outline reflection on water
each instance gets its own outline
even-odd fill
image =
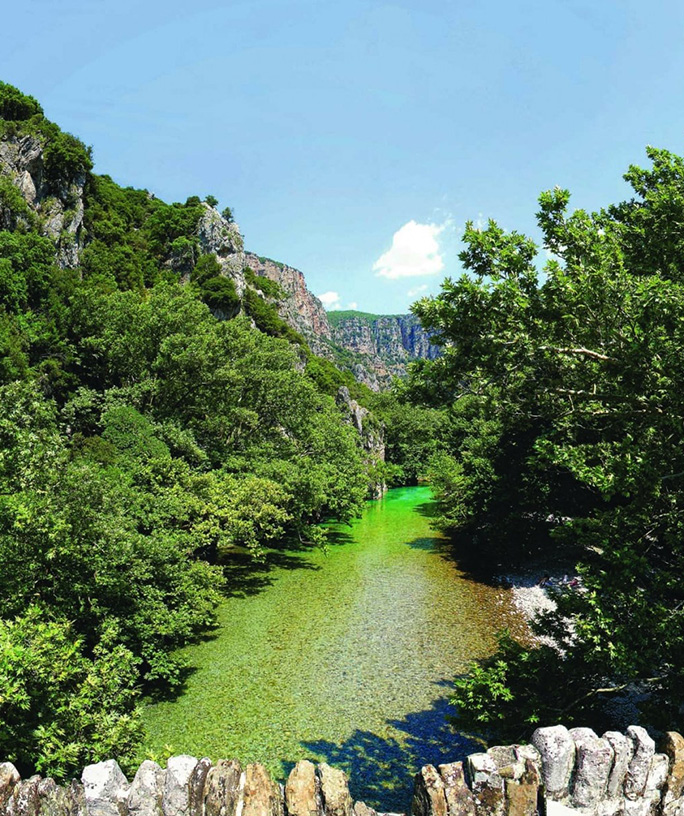
[[[467,578],[452,559],[445,541],[430,530],[430,493],[428,487],[393,489],[379,502],[369,502],[362,518],[349,527],[337,528],[327,551],[275,553],[258,571],[236,561],[231,591],[220,611],[220,626],[214,637],[184,650],[192,670],[182,696],[147,708],[148,748],[159,753],[168,744],[175,752],[265,762],[280,779],[299,758],[323,759],[351,773],[353,795],[382,810],[406,810],[413,775],[422,764],[454,761],[477,748],[447,727],[449,680],[472,660],[493,650],[495,633],[512,613],[507,593]]]

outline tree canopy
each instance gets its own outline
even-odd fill
[[[555,638],[556,646],[528,647],[504,637],[499,654],[456,683],[462,724],[502,736],[521,737],[535,722],[606,717],[605,700],[628,688],[647,690],[644,716],[655,725],[670,724],[684,701],[684,612],[682,512],[684,501],[684,450],[682,440],[684,410],[684,160],[664,150],[649,148],[650,168],[631,167],[625,177],[634,190],[631,199],[597,212],[569,211],[569,192],[557,188],[541,195],[537,217],[548,259],[542,265],[535,242],[516,232],[507,233],[491,220],[484,230],[468,223],[461,259],[467,271],[458,281],[446,280],[438,297],[422,300],[414,308],[426,328],[439,334],[443,357],[413,370],[411,393],[431,403],[448,406],[455,433],[450,449],[433,460],[433,475],[441,506],[441,522],[476,558],[503,565],[520,564],[533,555],[544,559],[560,554],[579,563],[584,590],[558,594],[558,611],[541,619],[539,629]]]
[[[274,302],[282,292],[250,278],[242,298],[214,254],[203,253],[197,233],[200,218],[216,200],[192,196],[184,203],[166,204],[145,191],[119,187],[110,177],[92,174],[89,150],[45,118],[35,100],[0,82],[0,129],[9,140],[31,133],[41,143],[50,195],[78,179],[84,182],[84,216],[78,269],[60,268],[54,241],[42,234],[41,212],[29,206],[9,180],[0,188],[0,258],[0,586],[0,754],[25,772],[40,771],[64,779],[87,763],[114,756],[130,764],[140,741],[140,698],[180,689],[185,669],[177,649],[213,626],[224,585],[223,564],[232,551],[261,559],[266,548],[294,542],[300,547],[321,540],[320,521],[352,519],[369,492],[369,466],[361,439],[320,383],[315,358],[279,316]]]

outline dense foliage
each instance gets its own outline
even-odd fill
[[[467,225],[461,258],[469,274],[444,284],[441,295],[420,302],[415,310],[427,328],[440,334],[445,356],[415,371],[412,392],[447,407],[460,430],[450,451],[435,460],[434,477],[442,509],[441,521],[481,563],[523,564],[528,556],[578,558],[584,588],[557,592],[558,611],[543,618],[539,628],[557,644],[532,648],[503,637],[499,653],[456,684],[462,726],[509,738],[524,736],[535,721],[598,723],[611,713],[605,702],[625,692],[645,692],[644,715],[651,724],[674,727],[684,700],[684,616],[682,508],[684,504],[684,449],[682,445],[684,406],[684,160],[663,150],[648,149],[652,168],[631,167],[625,177],[635,192],[631,199],[596,213],[568,212],[569,192],[558,189],[542,194],[538,219],[549,258],[540,274],[535,243],[516,232],[506,233],[492,221],[484,230]]]
[[[41,220],[11,185],[0,187],[5,229],[0,231],[0,586],[0,752],[26,772],[35,768],[62,778],[86,763],[114,755],[126,764],[140,739],[137,706],[142,694],[164,693],[182,684],[184,667],[175,650],[213,624],[224,581],[221,563],[230,551],[245,550],[258,559],[267,546],[320,539],[319,521],[350,519],[359,510],[368,488],[368,474],[360,439],[315,377],[303,371],[308,353],[277,316],[273,286],[264,293],[253,279],[241,299],[213,254],[203,254],[197,234],[199,221],[213,204],[192,196],[183,204],[165,204],[144,191],[120,188],[108,177],[91,174],[89,152],[45,119],[34,100],[0,84],[0,114],[5,135],[29,133],[40,138],[48,178],[69,205],[66,181],[83,176],[86,203],[79,268],[59,268],[55,243],[40,233]]]

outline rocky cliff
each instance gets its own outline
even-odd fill
[[[191,232],[177,238],[169,233],[156,252],[156,263],[177,273],[182,280],[189,280],[201,256],[213,255],[217,262],[216,273],[233,281],[235,304],[211,303],[218,317],[232,317],[243,306],[246,286],[245,268],[249,267],[260,277],[276,282],[284,295],[278,299],[264,292],[264,299],[276,306],[282,320],[305,338],[313,352],[330,360],[373,390],[379,390],[389,385],[394,376],[405,376],[407,364],[413,360],[436,357],[438,351],[413,315],[378,316],[357,312],[326,312],[321,301],[309,291],[303,274],[293,267],[244,251],[243,240],[237,225],[224,217],[210,204],[191,199],[184,205],[165,205],[144,191],[136,191],[150,204],[150,213],[156,207],[165,207],[177,216],[183,207],[197,216]],[[102,254],[103,236],[88,234],[88,207],[106,207],[106,199],[98,199],[89,153],[82,143],[45,121],[41,129],[27,130],[11,122],[0,129],[0,229],[32,228],[52,240],[57,246],[57,261],[63,268],[77,268],[82,264],[85,251],[93,241]],[[115,227],[132,236],[139,227],[132,223]]]
[[[361,356],[364,366],[375,374],[378,383],[382,385],[389,382],[393,376],[405,377],[408,363],[418,359],[433,359],[439,355],[439,346],[433,345],[417,318],[413,314],[382,316],[356,312],[329,312],[328,317],[333,329],[332,335],[334,343],[340,347]],[[355,374],[359,380],[361,372]]]
[[[82,244],[83,230],[85,171],[79,168],[58,178],[51,178],[45,154],[45,139],[39,134],[3,134],[0,140],[0,228],[14,230],[20,224],[37,228],[40,233],[52,239],[58,247],[57,261],[64,269],[78,266],[80,248]],[[11,194],[16,191],[21,195],[21,201]]]
[[[304,336],[314,352],[331,360],[352,372],[357,380],[376,390],[388,386],[392,377],[405,377],[408,363],[418,359],[434,359],[439,353],[439,347],[433,345],[417,318],[410,314],[385,316],[352,311],[326,312],[321,301],[309,291],[303,274],[294,267],[246,252],[245,262],[256,274],[277,282],[287,295],[279,305],[280,316]]]
[[[279,306],[280,316],[297,331],[304,336],[314,352],[329,357],[329,344],[332,339],[332,330],[324,307],[321,301],[310,292],[302,272],[283,263],[259,256],[253,253],[245,253],[245,264],[259,276],[267,278],[279,284],[286,296]]]

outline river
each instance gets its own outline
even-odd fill
[[[508,593],[465,576],[453,560],[446,540],[430,529],[431,494],[428,487],[391,489],[382,500],[368,503],[363,516],[350,527],[335,527],[333,540],[327,550],[272,552],[268,563],[256,571],[238,562],[232,567],[232,591],[219,611],[219,627],[213,636],[184,650],[191,669],[181,696],[146,707],[147,750],[158,755],[169,749],[176,753],[263,762],[281,780],[298,758],[326,761],[349,772],[353,797],[382,810],[407,810],[412,775],[423,763],[453,761],[479,748],[447,726],[449,681],[472,660],[492,652],[496,630],[511,622],[514,615]]]

